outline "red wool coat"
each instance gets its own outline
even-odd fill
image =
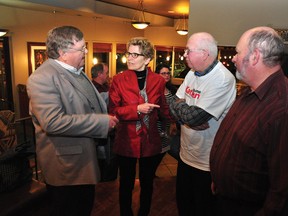
[[[124,156],[137,158],[151,156],[161,153],[161,142],[157,126],[157,121],[160,115],[166,118],[170,119],[169,112],[169,108],[166,102],[164,93],[165,87],[165,81],[161,76],[150,71],[148,71],[146,82],[146,91],[148,98],[148,103],[158,104],[161,108],[154,108],[152,112],[149,115],[149,127],[146,131],[146,127],[142,127],[140,131],[136,132],[136,123],[140,120],[144,125],[143,120],[144,114],[137,115],[137,106],[143,102],[143,99],[140,94],[137,77],[134,71],[128,70],[114,76],[109,92],[109,113],[118,117],[119,123],[116,129],[116,134],[114,148],[115,153]]]

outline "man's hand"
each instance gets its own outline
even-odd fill
[[[211,190],[213,195],[216,195],[217,194],[217,190],[216,186],[212,180],[211,185]]]
[[[109,131],[113,130],[117,125],[119,122],[119,121],[115,116],[109,115]]]

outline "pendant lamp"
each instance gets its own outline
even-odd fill
[[[8,30],[4,29],[0,29],[0,37],[1,37],[7,34]]]
[[[143,0],[139,0],[138,3],[137,10],[133,17],[132,21],[131,22],[132,26],[137,29],[144,29],[149,26],[150,22],[146,22],[144,13],[143,4]]]
[[[176,32],[180,35],[187,35],[188,33],[188,29],[187,20],[184,14],[183,17],[183,18],[178,20],[178,22],[176,28]]]

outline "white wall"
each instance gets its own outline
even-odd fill
[[[288,9],[288,0],[243,0],[239,1],[233,0],[190,0],[189,19],[189,34],[196,32],[205,31],[212,34],[218,42],[219,45],[236,45],[241,35],[248,29],[258,26],[269,26],[275,28],[288,29],[288,17],[287,13]]]

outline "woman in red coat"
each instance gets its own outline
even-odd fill
[[[109,92],[109,113],[118,117],[119,121],[116,131],[114,150],[117,155],[119,160],[120,180],[119,196],[120,208],[120,214],[123,216],[129,216],[133,215],[132,208],[132,194],[136,173],[136,164],[139,159],[139,178],[141,187],[140,202],[140,206],[138,216],[147,215],[149,214],[153,189],[153,180],[157,167],[157,162],[161,156],[161,142],[157,126],[157,121],[160,114],[163,117],[169,118],[169,111],[164,94],[165,86],[165,80],[160,76],[150,71],[147,66],[154,56],[154,51],[153,46],[146,38],[132,38],[127,45],[127,54],[126,52],[128,70],[114,76]]]

